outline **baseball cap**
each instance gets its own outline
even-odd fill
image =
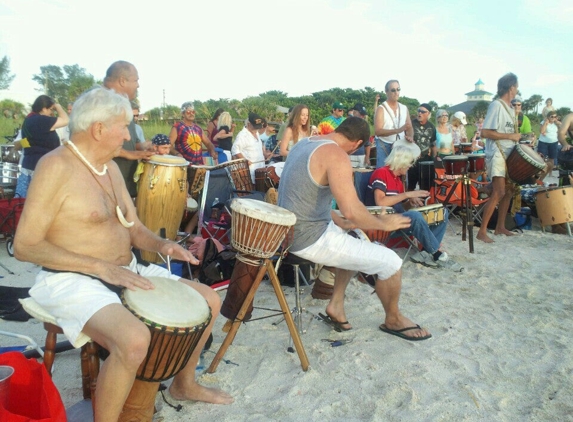
[[[453,116],[459,119],[462,123],[462,124],[467,125],[467,122],[465,113],[459,111],[455,113],[454,114]]]
[[[342,109],[342,110],[346,109],[344,105],[340,102],[334,102],[332,106],[332,108],[333,110],[338,109]]]
[[[424,108],[430,112],[432,111],[432,107],[427,103],[423,103],[419,105],[419,107],[423,107]]]
[[[264,123],[264,119],[259,115],[255,113],[249,113],[248,120],[251,125],[256,129],[258,129],[262,128]]]
[[[352,110],[358,111],[362,116],[363,116],[367,115],[367,111],[363,104],[361,103],[356,103],[353,108]]]

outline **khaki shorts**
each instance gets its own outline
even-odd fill
[[[486,157],[486,163],[487,173],[490,180],[494,177],[501,177],[505,178],[507,173],[506,166],[506,162],[501,153],[497,150],[492,157]]]

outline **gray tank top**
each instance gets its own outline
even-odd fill
[[[278,194],[278,205],[294,213],[297,219],[294,229],[294,241],[289,251],[294,252],[299,251],[315,243],[323,233],[331,220],[330,210],[333,196],[329,186],[321,186],[312,179],[309,169],[310,158],[317,148],[335,141],[327,140],[314,140],[306,138],[300,141],[290,151],[281,175]]]

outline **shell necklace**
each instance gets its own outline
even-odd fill
[[[80,160],[95,174],[99,176],[103,176],[106,174],[107,170],[107,165],[105,164],[103,165],[103,169],[102,171],[98,171],[85,157],[79,150],[72,141],[68,140],[64,142],[71,147]]]
[[[111,201],[116,204],[115,208],[117,217],[123,227],[130,228],[134,226],[134,222],[128,222],[125,217],[120,207],[119,207],[113,184],[111,177],[108,172],[108,177],[110,181],[110,184],[113,195],[113,198],[96,177],[97,176],[104,176],[107,172],[107,166],[105,163],[102,171],[97,171],[93,165],[92,165],[72,142],[68,140],[66,144],[71,147],[74,153],[80,160],[90,171],[90,172],[96,181],[100,186],[104,192],[108,195]]]

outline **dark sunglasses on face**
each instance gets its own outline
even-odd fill
[[[396,93],[396,92],[400,92],[401,90],[401,88],[393,88],[389,90],[389,92]]]
[[[421,114],[425,114],[429,112],[428,111],[423,109],[418,109],[417,112]]]

